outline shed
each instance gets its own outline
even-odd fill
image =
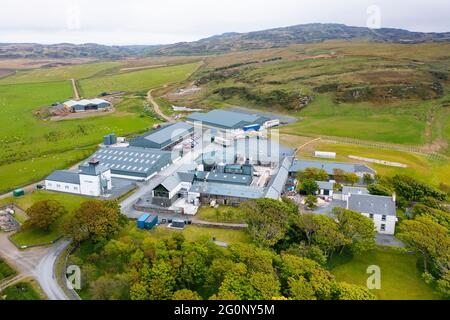
[[[15,197],[19,197],[25,195],[25,191],[22,189],[17,189],[13,191],[13,196]]]
[[[150,214],[146,214],[142,215],[138,220],[137,223],[137,227],[140,229],[145,229],[145,222],[150,216]]]
[[[172,222],[171,227],[174,228],[184,229],[185,225],[185,221],[178,219],[174,219]]]
[[[145,221],[144,223],[144,227],[146,230],[150,230],[157,225],[158,221],[158,216],[154,215],[149,215]]]

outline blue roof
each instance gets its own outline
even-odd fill
[[[366,173],[375,174],[376,171],[364,165],[349,163],[343,163],[322,161],[308,160],[295,160],[290,169],[290,173],[304,170],[308,168],[313,168],[322,169],[326,171],[330,175],[332,175],[334,169],[340,169],[346,172],[355,173]]]
[[[150,214],[145,214],[141,216],[138,220],[140,222],[145,222],[150,216]]]
[[[202,122],[208,125],[222,128],[231,129],[235,129],[242,128],[245,126],[255,124],[263,124],[267,119],[258,115],[241,113],[227,110],[216,109],[207,113],[194,113],[187,117],[187,121],[197,121]]]

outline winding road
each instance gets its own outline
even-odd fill
[[[68,240],[62,240],[50,246],[30,248],[26,250],[20,250],[11,243],[7,237],[11,234],[5,233],[0,233],[0,256],[17,271],[18,275],[0,284],[0,290],[8,286],[18,282],[28,277],[35,278],[43,290],[49,300],[69,300],[63,289],[59,285],[54,268],[59,255],[65,250],[70,243]]]
[[[152,95],[152,92],[156,89],[152,89],[148,92],[147,97],[147,99],[150,104],[152,105],[155,112],[166,121],[172,123],[176,121],[172,118],[164,114],[161,110],[159,106],[154,99]]]

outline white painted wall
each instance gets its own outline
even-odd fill
[[[80,180],[81,194],[92,196],[96,197],[101,195],[100,177],[99,176],[95,176],[87,175],[80,174]]]
[[[47,190],[54,191],[70,193],[75,194],[80,194],[80,185],[78,184],[73,184],[55,181],[49,180],[45,180],[45,186]]]
[[[396,222],[398,221],[398,218],[394,216],[385,216],[385,221],[383,220],[383,216],[379,214],[375,214],[372,219],[374,222],[376,229],[379,234],[394,235],[395,233]],[[370,215],[366,213],[361,213],[366,217],[370,218]],[[382,225],[386,226],[384,231],[382,231]]]

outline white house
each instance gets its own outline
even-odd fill
[[[328,182],[320,181],[316,181],[319,187],[319,189],[316,193],[316,195],[327,200],[331,199],[333,198],[334,188],[335,182],[332,181]]]
[[[394,194],[392,197],[358,194],[350,194],[346,200],[347,206],[346,204],[347,209],[358,212],[373,220],[376,228],[377,232],[381,234],[394,235],[395,233],[396,222],[398,221],[396,214],[396,198]]]
[[[86,165],[79,166],[79,172],[69,171],[65,170],[55,171],[45,179],[45,186],[47,190],[92,196],[97,197],[106,193],[107,191],[112,189],[111,170],[101,165],[98,160],[93,159]]]

